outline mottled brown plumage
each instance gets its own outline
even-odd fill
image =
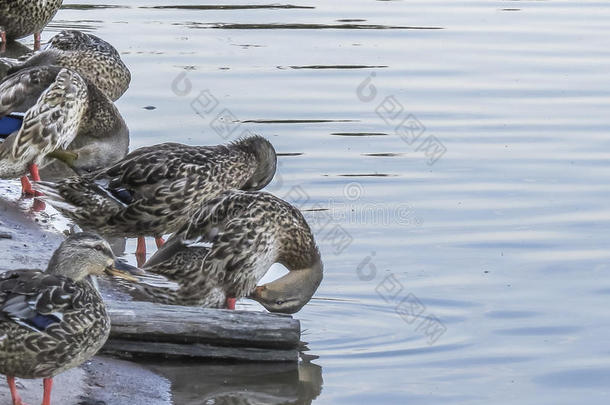
[[[39,66],[21,70],[4,79],[0,85],[0,117],[13,112],[27,111],[21,130],[10,136],[0,147],[0,177],[9,178],[23,175],[30,163],[43,164],[46,155],[60,148],[77,154],[77,158],[70,164],[78,171],[92,171],[116,162],[127,153],[129,141],[129,131],[123,119],[111,100],[93,84],[75,71],[54,66]]]
[[[65,277],[29,270],[15,270],[0,275],[0,300],[3,306],[0,310],[0,335],[3,339],[0,343],[0,370],[3,374],[31,379],[52,377],[79,364],[96,353],[107,338],[109,331],[109,319],[100,296],[87,280],[75,281]],[[24,311],[31,312],[32,317],[47,318],[51,323],[48,327],[38,330],[35,324],[30,325],[28,319],[11,319],[14,315],[5,309],[9,305],[15,305],[16,300],[21,301]]]
[[[12,178],[24,175],[30,165],[40,163],[46,155],[58,149],[67,147],[75,138],[83,114],[87,107],[87,86],[85,82],[76,72],[65,69],[61,69],[44,78],[44,84],[32,98],[36,100],[26,113],[23,124],[20,130],[10,135],[0,146],[0,178]],[[0,117],[13,111],[12,105],[19,104],[22,98],[31,97],[24,89],[23,82],[13,85],[14,76],[0,84]],[[37,77],[32,81],[39,82],[43,77]]]
[[[0,0],[0,28],[5,30],[8,39],[16,39],[31,35],[42,31],[47,24],[51,20],[62,5],[63,0]]]
[[[52,38],[44,50],[35,53],[24,61],[3,61],[12,65],[7,74],[12,74],[24,69],[42,66],[57,66],[72,69],[91,82],[112,100],[116,101],[128,88],[131,80],[130,72],[121,59],[120,55],[113,46],[96,36],[78,31],[72,30],[61,32]]]
[[[144,266],[145,270],[162,275],[179,283],[180,287],[177,291],[160,288],[143,288],[143,298],[167,304],[198,305],[210,307],[224,307],[226,298],[238,298],[247,296],[254,291],[257,283],[274,263],[281,263],[289,269],[289,282],[281,281],[282,288],[277,289],[278,294],[274,295],[274,306],[267,306],[263,295],[259,301],[268,308],[278,312],[296,312],[309,300],[321,282],[322,276],[322,262],[312,233],[300,211],[288,203],[268,193],[230,190],[205,203],[178,232],[171,237],[163,247],[158,250]],[[272,282],[270,289],[277,285]]]
[[[116,270],[115,258],[108,243],[95,234],[80,233],[70,237],[60,245],[49,262],[46,272],[35,270],[19,270],[9,271],[0,275],[0,372],[9,378],[9,383],[14,391],[14,377],[30,379],[41,378],[48,380],[67,369],[77,366],[91,357],[100,349],[108,337],[110,329],[110,320],[101,297],[92,283],[91,277],[104,274],[125,275]],[[13,402],[18,405],[21,401],[15,391],[13,395]],[[50,387],[45,382],[45,398]]]
[[[56,183],[40,182],[35,188],[44,193],[47,201],[86,229],[92,229],[105,235],[127,237],[150,236],[158,237],[176,231],[200,206],[203,201],[211,198],[228,189],[256,190],[265,186],[274,176],[276,165],[276,156],[272,145],[262,137],[254,136],[223,146],[190,146],[174,143],[168,143],[137,149],[111,167],[90,175],[66,179]]]

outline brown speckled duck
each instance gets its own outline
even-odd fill
[[[0,118],[14,112],[26,112],[23,127],[0,147],[0,177],[7,178],[21,176],[24,194],[34,194],[25,172],[29,170],[33,181],[39,181],[38,166],[44,160],[46,155],[66,147],[70,153],[59,155],[78,171],[89,171],[110,165],[126,155],[128,149],[129,133],[125,122],[112,102],[125,92],[130,82],[130,74],[116,50],[108,43],[93,35],[75,31],[63,31],[51,39],[46,49],[33,55],[24,62],[2,59],[3,63],[10,63],[9,75],[0,84]]]
[[[19,39],[34,34],[36,48],[40,47],[40,33],[61,7],[63,0],[0,0],[0,37],[3,44],[9,39]]]
[[[230,190],[203,204],[199,211],[154,254],[144,266],[145,270],[162,275],[178,283],[180,288],[176,290],[144,287],[140,298],[160,303],[212,307],[227,307],[234,310],[235,299],[248,296],[258,301],[269,310],[275,312],[293,313],[299,310],[311,299],[323,278],[323,264],[311,230],[300,211],[288,203],[268,193]],[[289,273],[273,282],[257,287],[257,283],[274,263],[280,263],[289,269]]]
[[[54,253],[45,272],[37,270],[13,270],[0,275],[0,373],[6,375],[12,396],[13,405],[23,405],[15,385],[15,377],[29,379],[44,378],[44,396],[43,405],[50,405],[52,381],[53,377],[64,371],[79,365],[94,355],[104,344],[110,332],[110,320],[101,297],[96,288],[95,276],[109,274],[131,280],[131,276],[119,269],[128,270],[124,263],[116,261],[108,243],[95,234],[79,233],[67,238]]]
[[[145,255],[146,249],[143,236],[157,237],[157,246],[162,245],[161,236],[174,232],[187,221],[200,206],[203,201],[214,197],[227,189],[258,190],[267,185],[275,174],[277,160],[274,148],[267,140],[259,136],[252,136],[226,145],[210,146],[191,146],[174,143],[166,143],[137,149],[109,168],[86,176],[70,178],[54,183],[40,182],[34,187],[45,194],[45,200],[86,229],[94,230],[106,236],[138,237],[138,247],[136,253],[140,256]]]
[[[0,146],[0,178],[15,178],[21,176],[24,194],[30,195],[35,194],[26,175],[28,170],[34,181],[39,181],[38,165],[48,163],[47,155],[55,153],[78,172],[87,172],[107,166],[117,161],[127,154],[129,142],[129,130],[114,103],[95,85],[75,71],[57,66],[38,66],[20,70],[4,79],[0,84],[0,118],[14,112],[26,111],[21,128],[10,135]]]
[[[71,69],[77,72],[85,79],[90,81],[112,100],[116,101],[128,89],[131,79],[130,71],[123,62],[117,50],[111,45],[95,35],[74,30],[65,30],[54,36],[43,50],[35,53],[24,61],[3,58],[0,62],[10,65],[9,75],[24,69],[43,66],[57,66]]]

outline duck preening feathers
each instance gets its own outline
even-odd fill
[[[37,270],[15,270],[0,274],[0,373],[6,375],[10,388],[14,405],[22,404],[15,385],[15,377],[29,379],[44,378],[44,405],[50,405],[52,378],[61,372],[79,365],[94,355],[104,344],[110,332],[110,320],[101,297],[95,286],[94,277],[107,274],[132,280],[131,276],[119,269],[127,267],[124,263],[116,261],[108,243],[95,234],[79,233],[67,238],[54,253],[45,272]]]
[[[145,270],[162,275],[180,284],[179,290],[143,287],[141,298],[167,304],[192,305],[211,307],[224,307],[235,299],[250,295],[271,311],[291,313],[297,312],[311,299],[323,278],[323,264],[311,230],[300,211],[288,203],[268,193],[231,190],[223,193],[217,197],[204,203],[185,225],[168,239],[167,243],[156,252],[144,266]],[[257,288],[257,283],[274,263],[280,263],[289,269],[289,273],[278,280]]]
[[[92,83],[111,99],[115,102],[128,89],[131,79],[130,71],[123,62],[117,50],[107,42],[94,35],[73,30],[68,30],[61,32],[52,38],[44,50],[35,53],[24,61],[5,59],[1,60],[5,64],[10,65],[9,75],[28,68],[46,66],[57,66],[74,70]]]

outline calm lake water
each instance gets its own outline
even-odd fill
[[[610,201],[610,95],[608,91],[610,8],[604,1],[447,1],[299,0],[272,7],[262,2],[220,2],[149,0],[66,1],[42,39],[68,27],[93,32],[116,46],[134,75],[131,87],[118,104],[132,132],[131,148],[167,141],[218,145],[250,131],[268,137],[281,155],[278,177],[267,189],[301,206],[312,224],[325,261],[325,279],[314,300],[298,314],[313,359],[296,370],[277,367],[179,364],[152,366],[172,380],[176,404],[304,404],[538,404],[608,403],[610,391],[610,321],[607,309],[610,292]],[[244,300],[241,308],[260,308]],[[136,250],[131,239],[126,251]]]

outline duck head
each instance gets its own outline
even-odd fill
[[[263,137],[257,135],[241,139],[231,145],[252,155],[256,159],[257,167],[253,174],[241,188],[243,191],[251,191],[260,190],[270,183],[274,176],[276,171],[277,162],[277,158],[275,150],[271,143]]]
[[[72,235],[65,240],[54,253],[48,265],[47,272],[57,275],[68,277],[76,281],[80,281],[89,276],[111,275],[122,278],[134,282],[139,281],[129,273],[139,270],[117,259],[113,253],[109,244],[99,236],[94,233],[83,232]]]
[[[290,314],[298,312],[303,306],[309,302],[319,286],[323,277],[323,265],[320,259],[308,267],[303,269],[289,271],[287,274],[272,282],[256,287],[248,298],[255,300],[265,307],[269,311]]]

